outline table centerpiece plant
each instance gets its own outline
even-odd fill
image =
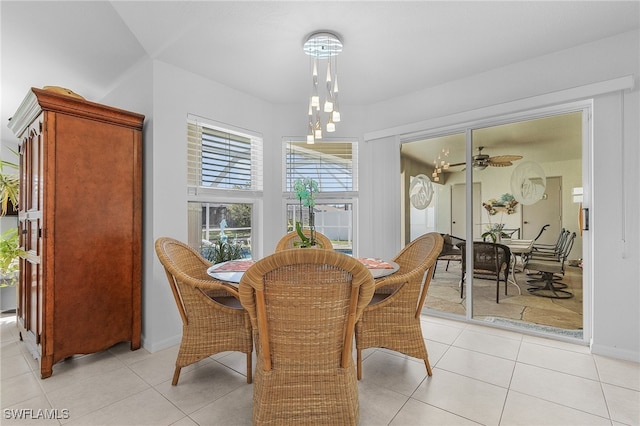
[[[300,203],[300,220],[296,222],[295,229],[301,240],[300,242],[294,242],[294,246],[307,247],[322,247],[322,244],[316,239],[315,222],[315,214],[314,210],[315,202],[315,193],[319,192],[319,188],[317,182],[310,178],[296,180],[294,184],[294,190]],[[309,236],[306,235],[303,230],[303,207],[307,207],[309,214]]]

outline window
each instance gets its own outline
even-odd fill
[[[217,128],[198,119],[191,118],[188,122],[188,150],[189,172],[188,181],[191,188],[197,193],[197,189],[208,188],[262,191],[262,139],[255,136],[245,135],[225,129]]]
[[[322,193],[346,193],[357,190],[357,173],[355,172],[357,164],[357,144],[353,142],[331,141],[317,142],[313,144],[296,141],[287,141],[286,146],[286,191],[291,193],[295,180],[309,178],[316,180]]]
[[[252,258],[252,229],[253,203],[196,202],[190,201],[188,205],[189,215],[189,244],[200,251],[203,256],[214,263],[217,248],[219,243],[227,243],[236,252],[238,258]]]
[[[252,225],[256,220],[262,195],[262,137],[245,130],[237,129],[199,117],[190,115],[187,122],[188,168],[188,240],[190,245],[212,261],[216,246],[226,242],[240,257],[252,257],[252,243],[255,239],[255,230]]]
[[[315,226],[317,231],[327,236],[332,242],[335,249],[352,255],[354,250],[354,222],[358,187],[357,170],[358,146],[356,141],[323,141],[308,145],[305,141],[287,140],[284,145],[285,167],[284,180],[287,226],[288,231],[293,230],[297,221],[302,217],[303,223],[308,224],[308,210],[301,208],[293,190],[296,179],[313,178],[318,184],[320,192],[316,194],[315,217]]]

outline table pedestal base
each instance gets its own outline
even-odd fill
[[[571,292],[561,289],[567,287],[566,284],[560,283],[554,283],[553,274],[548,272],[542,272],[542,278],[546,284],[541,287],[532,287],[528,289],[529,293],[536,296],[543,297],[561,299],[568,299],[573,297],[573,294]]]

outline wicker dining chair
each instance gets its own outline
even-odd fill
[[[296,245],[302,242],[299,236],[296,231],[291,231],[281,238],[278,242],[275,249],[276,252],[283,250],[299,247],[300,246]],[[323,234],[316,231],[315,233],[316,239],[319,243],[319,248],[328,249],[333,249],[333,246],[329,238]],[[306,229],[302,231],[306,236],[310,236],[310,230]]]
[[[443,246],[443,236],[437,233],[429,233],[416,238],[400,251],[393,260],[400,266],[396,273],[376,281],[376,291],[371,302],[365,309],[360,320],[356,325],[356,342],[358,379],[362,379],[362,350],[373,347],[381,347],[400,352],[406,355],[424,360],[428,375],[432,375],[431,369],[420,323],[420,316],[431,279],[433,275],[431,271]]]
[[[173,376],[172,385],[177,385],[181,368],[194,363],[216,353],[227,351],[238,351],[247,354],[247,383],[252,383],[252,357],[253,345],[250,321],[247,313],[241,306],[237,290],[231,286],[211,278],[206,271],[211,264],[190,246],[171,238],[161,237],[156,240],[155,249],[158,257],[164,268],[183,323],[183,333]]]
[[[258,261],[244,273],[239,285],[240,301],[248,312],[253,326],[257,360],[255,371],[253,402],[253,424],[258,425],[294,425],[307,424],[330,425],[354,425],[358,423],[359,415],[358,389],[352,353],[354,325],[373,295],[375,283],[370,272],[361,262],[345,254],[331,250],[300,249],[277,252]]]

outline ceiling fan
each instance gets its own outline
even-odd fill
[[[483,146],[478,147],[478,154],[472,157],[472,168],[478,170],[482,170],[489,166],[496,167],[505,167],[513,165],[513,161],[519,160],[524,157],[517,155],[503,155],[490,157],[490,155],[482,154]],[[450,164],[449,167],[464,165],[467,163],[463,162],[459,163]]]

